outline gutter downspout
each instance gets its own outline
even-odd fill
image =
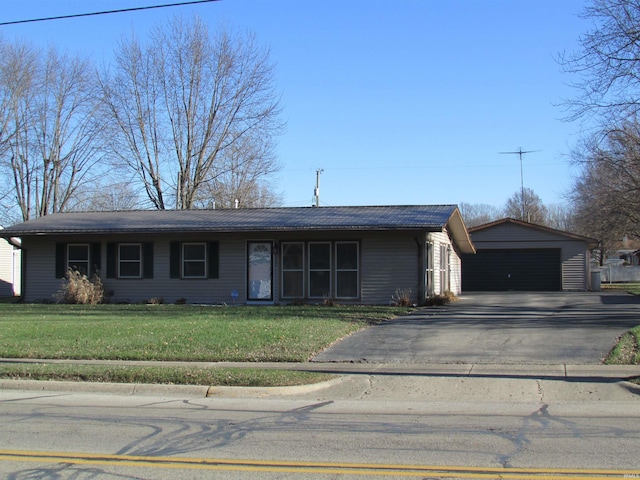
[[[426,279],[425,256],[425,245],[418,237],[414,237],[414,241],[415,241],[418,247],[417,251],[418,259],[418,289],[417,296],[418,304],[421,305],[425,302],[426,298]]]

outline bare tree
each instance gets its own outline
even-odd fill
[[[539,196],[530,188],[525,188],[514,193],[507,201],[505,205],[504,212],[505,216],[512,218],[519,219],[526,222],[542,225],[546,225],[547,221],[547,210]]]
[[[546,226],[558,230],[576,233],[576,227],[574,213],[570,205],[566,204],[555,203],[555,204],[546,204],[547,214]]]
[[[460,210],[466,226],[470,228],[492,222],[499,219],[503,216],[501,211],[497,207],[486,204],[471,204],[462,202],[459,205]]]
[[[91,66],[85,59],[60,53],[54,48],[39,52],[24,44],[6,44],[1,44],[2,54],[0,59],[3,73],[0,79],[3,97],[0,124],[8,133],[2,141],[0,153],[0,168],[4,170],[6,183],[2,187],[14,197],[22,219],[26,220],[67,209],[78,187],[92,175],[98,173],[92,168],[100,158],[99,126],[96,114],[99,103]]]
[[[583,143],[581,148],[573,153],[573,159],[582,169],[573,186],[571,196],[575,209],[577,225],[581,233],[599,239],[608,248],[615,248],[625,235],[640,239],[640,127],[637,123],[627,122],[623,127],[611,130],[605,134],[592,137]]]
[[[199,192],[196,204],[200,207],[209,208],[214,205],[218,208],[233,208],[237,203],[240,207],[247,208],[274,207],[281,204],[281,197],[275,193],[268,181],[269,176],[278,171],[279,167],[274,151],[274,146],[270,139],[261,135],[248,134],[241,138],[233,145],[226,149],[202,186]]]
[[[269,61],[269,51],[258,46],[253,35],[235,36],[223,29],[213,37],[204,23],[196,16],[189,23],[176,16],[167,25],[156,27],[145,46],[134,38],[123,40],[116,52],[115,75],[102,75],[101,83],[109,110],[117,131],[115,150],[123,161],[136,173],[154,207],[162,210],[172,205],[180,209],[194,208],[201,199],[205,183],[222,176],[225,155],[229,158],[243,154],[240,150],[232,154],[227,152],[240,144],[245,137],[259,134],[269,141],[284,126],[277,120],[280,112],[279,101],[274,91],[273,66]]]
[[[138,192],[135,191],[131,182],[114,181],[107,177],[92,188],[83,188],[78,191],[74,198],[74,203],[70,206],[73,211],[116,211],[131,210],[139,208],[143,208],[142,200]]]
[[[569,100],[565,103],[571,111],[570,120],[592,115],[603,116],[605,121],[613,121],[617,123],[617,119],[624,119],[637,115],[640,104],[640,77],[638,73],[640,66],[640,0],[592,0],[591,4],[584,9],[583,17],[592,21],[593,27],[580,38],[581,50],[575,53],[561,56],[560,62],[565,71],[577,78],[573,85],[577,91],[577,97]]]

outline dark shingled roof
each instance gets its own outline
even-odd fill
[[[424,205],[420,206],[369,206],[347,207],[307,207],[285,208],[196,210],[157,210],[61,213],[49,215],[0,230],[0,235],[7,237],[56,234],[102,233],[201,232],[254,232],[258,231],[361,230],[441,230],[457,210],[456,205]]]

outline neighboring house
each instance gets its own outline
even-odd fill
[[[137,302],[159,297],[170,303],[184,299],[187,303],[288,303],[299,302],[322,303],[326,298],[341,303],[388,304],[397,289],[410,291],[415,302],[424,300],[427,296],[448,291],[459,293],[461,288],[461,255],[473,253],[474,249],[456,205],[438,206],[322,207],[255,209],[65,213],[49,215],[8,228],[0,234],[20,237],[25,255],[24,298],[28,301],[51,299],[59,291],[66,271],[73,268],[88,274],[99,273],[114,302]]]
[[[621,250],[616,250],[613,254],[606,257],[603,263],[605,265],[612,264],[617,265],[632,266],[636,266],[640,265],[640,250],[628,249],[623,249]]]
[[[598,242],[593,239],[513,219],[507,218],[469,229],[469,233],[477,251],[476,255],[463,255],[463,281],[462,286],[464,291],[584,291],[590,289],[590,250],[598,247]]]
[[[21,281],[20,277],[21,265],[21,251],[11,241],[0,238],[0,297],[8,297],[20,295],[20,289]],[[17,242],[14,238],[12,241]],[[1,237],[1,229],[0,234]]]

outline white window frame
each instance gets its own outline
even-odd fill
[[[333,250],[331,241],[315,241],[311,242],[308,242],[307,253],[307,264],[308,268],[307,275],[307,297],[310,299],[323,298],[323,296],[311,296],[311,289],[312,285],[311,278],[312,272],[327,272],[329,280],[329,288],[327,293],[332,296],[333,292],[333,276],[332,272],[333,268]],[[313,245],[329,245],[329,267],[320,269],[311,267],[311,249]]]
[[[198,279],[207,278],[208,252],[208,246],[206,242],[183,242],[181,245],[181,272],[182,278],[189,279]],[[203,247],[204,257],[201,259],[185,259],[185,246],[194,246],[196,245]],[[187,262],[195,263],[198,262],[203,263],[203,275],[186,275],[185,263]]]
[[[335,270],[335,299],[356,299],[360,297],[359,293],[360,279],[360,242],[356,241],[336,241],[334,246]],[[343,244],[354,244],[356,247],[356,268],[352,269],[340,269],[338,266],[338,246]],[[338,296],[338,272],[356,272],[356,296]]]
[[[117,260],[118,278],[130,279],[137,279],[142,278],[143,274],[143,266],[142,261],[143,254],[142,243],[118,243]],[[137,246],[139,255],[137,260],[123,260],[121,257],[121,247],[131,247],[133,246]],[[132,264],[138,264],[139,268],[139,274],[134,276],[135,275],[123,275],[121,271],[121,267],[123,263]]]
[[[71,243],[67,244],[66,271],[73,270],[77,270],[72,268],[72,262],[77,264],[79,263],[86,264],[86,275],[88,276],[90,272],[90,264],[91,260],[90,258],[91,252],[89,243]],[[70,255],[70,251],[71,247],[84,247],[86,250],[86,260],[82,260],[72,259]]]

